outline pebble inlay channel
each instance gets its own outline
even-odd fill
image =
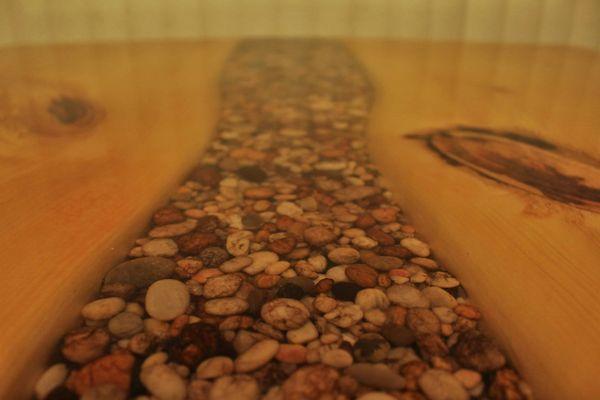
[[[172,195],[169,203],[155,212],[149,232],[130,250],[129,259],[109,270],[97,298],[82,309],[83,324],[65,335],[59,347],[59,360],[42,375],[35,388],[38,399],[136,400],[218,400],[222,399],[317,400],[465,400],[472,398],[499,400],[530,399],[530,391],[492,340],[479,331],[480,311],[467,300],[458,280],[441,267],[379,181],[379,173],[368,157],[364,135],[372,94],[366,75],[345,47],[336,42],[304,40],[260,40],[241,43],[226,64],[221,83],[222,110],[216,137],[186,182]]]

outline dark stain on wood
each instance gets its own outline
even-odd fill
[[[10,137],[14,141],[22,141],[29,137],[60,137],[76,135],[87,133],[105,117],[105,110],[87,97],[80,89],[67,84],[24,79],[10,79],[0,77],[0,135],[6,138]]]
[[[465,167],[487,178],[506,185],[589,211],[600,212],[600,161],[581,152],[574,151],[533,136],[515,132],[493,130],[488,128],[465,126],[458,126],[420,134],[407,135],[408,138],[424,140],[429,148],[451,165]]]
[[[48,107],[48,112],[54,116],[59,121],[64,124],[72,124],[85,118],[90,111],[89,106],[86,102],[76,98],[65,96],[60,96],[62,97],[52,99]]]

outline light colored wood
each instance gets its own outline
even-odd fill
[[[125,255],[135,236],[148,222],[148,217],[197,160],[213,129],[218,105],[217,77],[232,41],[188,42],[30,47],[0,50],[0,253],[2,260],[0,293],[0,399],[27,399],[35,379],[64,331],[74,323],[80,308],[97,290],[104,272]],[[62,97],[85,99],[96,115],[74,124],[61,123],[48,109],[53,100]]]
[[[437,256],[461,279],[469,294],[482,309],[486,323],[533,386],[540,399],[574,399],[591,400],[600,398],[600,294],[600,213],[573,207],[484,178],[465,167],[453,167],[429,150],[422,141],[406,139],[405,134],[460,124],[533,132],[534,136],[574,149],[582,150],[600,160],[600,58],[596,52],[556,47],[444,44],[374,41],[354,42],[350,44],[366,66],[375,86],[376,100],[370,131],[371,151],[406,212],[420,232],[430,241]],[[587,171],[596,188],[600,188],[600,168]]]

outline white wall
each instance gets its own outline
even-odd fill
[[[537,42],[575,45],[600,49],[600,0],[170,0],[0,0],[0,44],[160,38],[195,38],[254,35],[377,37],[430,39],[439,40],[463,38],[474,41]]]

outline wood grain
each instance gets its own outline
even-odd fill
[[[3,266],[0,288],[0,372],[0,399],[22,399],[31,393],[32,384],[64,331],[73,324],[82,304],[96,293],[104,272],[125,255],[133,239],[147,223],[150,214],[198,158],[212,131],[218,105],[217,76],[231,45],[230,41],[187,42],[27,47],[0,50],[0,251]]]
[[[374,82],[376,97],[371,126],[371,150],[395,194],[414,224],[432,244],[436,255],[461,279],[469,294],[482,309],[487,324],[533,387],[539,399],[599,399],[600,393],[598,382],[600,351],[600,216],[597,205],[600,147],[600,60],[595,52],[556,47],[416,43],[383,41],[354,42],[350,44],[365,64]],[[538,148],[515,143],[509,147],[500,139],[476,144],[456,135],[455,125],[468,125],[505,132],[515,132],[531,139],[551,143],[562,151],[548,155]],[[539,173],[547,171],[547,166],[554,166],[583,186],[572,190],[572,181],[546,182]],[[545,184],[546,193],[516,177],[519,163],[540,168],[523,176]],[[434,135],[436,147],[455,158],[451,164],[423,140],[413,140],[419,136]],[[508,168],[498,168],[498,154],[514,156]],[[438,136],[441,131],[454,132],[454,136]],[[587,154],[583,159],[572,154]]]

